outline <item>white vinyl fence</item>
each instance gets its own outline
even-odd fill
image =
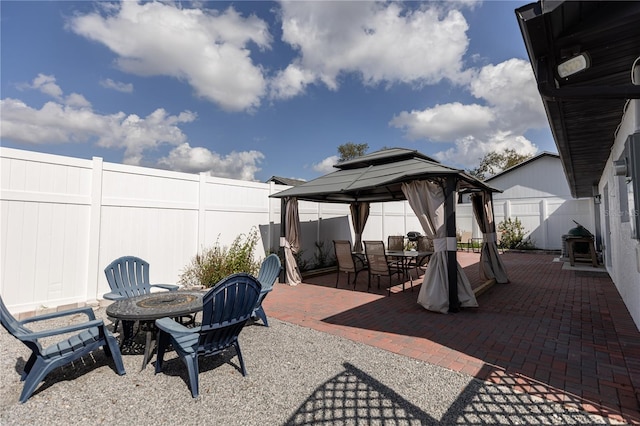
[[[525,237],[529,239],[536,248],[551,250],[562,250],[562,235],[566,234],[572,228],[577,227],[575,221],[581,224],[595,234],[593,201],[589,199],[567,199],[552,197],[544,198],[531,198],[508,200],[494,200],[494,213],[496,225],[508,218],[519,219],[525,231]],[[456,218],[457,228],[462,231],[471,232],[474,237],[483,237],[473,214],[471,203],[456,205]]]
[[[0,293],[10,310],[17,313],[94,302],[109,290],[103,270],[114,259],[124,255],[135,255],[150,262],[150,278],[153,283],[177,283],[183,269],[200,249],[217,243],[226,247],[238,236],[257,228],[262,239],[256,254],[257,260],[279,247],[280,200],[268,197],[288,187],[267,183],[251,182],[108,163],[99,158],[85,160],[0,147]],[[333,254],[332,239],[354,239],[347,205],[300,202],[301,244],[305,261],[314,265],[319,248],[326,253]],[[405,235],[409,231],[422,231],[419,223],[406,201],[374,204],[362,239],[385,240],[388,235]],[[459,205],[458,228],[476,227],[469,205]],[[496,206],[497,221],[503,218],[501,207]]]
[[[103,270],[115,258],[126,255],[138,256],[150,262],[150,280],[155,283],[177,283],[183,269],[200,249],[217,243],[226,247],[238,236],[258,229],[262,241],[255,255],[258,260],[279,247],[280,200],[268,196],[288,187],[267,183],[251,182],[108,163],[99,158],[85,160],[0,147],[0,241],[0,293],[10,309],[17,313],[96,301],[109,291]],[[327,253],[333,254],[332,240],[353,237],[347,205],[299,202],[302,233],[301,240],[303,256],[308,263],[314,263],[318,245]],[[373,206],[365,238],[382,239],[391,233],[406,234],[407,230],[419,230],[419,223],[405,202]]]

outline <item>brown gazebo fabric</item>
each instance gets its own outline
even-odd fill
[[[436,183],[424,180],[402,183],[402,189],[412,209],[420,222],[427,237],[432,238],[434,243],[434,253],[429,262],[418,297],[418,303],[429,310],[445,313],[449,312],[449,284],[447,264],[447,251],[457,251],[457,244],[455,238],[447,238],[446,234],[444,209],[445,197],[443,188]],[[458,298],[462,307],[477,307],[478,305],[470,283],[460,265],[457,263]]]
[[[301,274],[298,268],[295,255],[299,250],[300,245],[299,241],[300,227],[297,198],[291,197],[286,200],[286,228],[284,252],[286,259],[286,282],[291,285],[296,285],[302,282]]]
[[[370,204],[367,202],[355,202],[350,204],[350,208],[352,219],[352,224],[355,232],[354,251],[359,253],[363,251],[362,240],[362,234],[368,218],[370,210]]]
[[[486,280],[495,279],[497,283],[508,283],[509,281],[506,270],[498,252],[495,221],[492,205],[492,198],[490,193],[483,191],[470,196],[475,216],[478,224],[483,234],[483,242],[481,250],[480,269],[480,277]]]

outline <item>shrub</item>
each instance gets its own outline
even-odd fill
[[[516,216],[515,220],[508,218],[498,224],[497,229],[501,233],[500,244],[501,248],[514,249],[531,249],[535,248],[533,243],[529,238],[525,238],[525,229],[520,220]]]
[[[299,251],[293,254],[295,260],[299,271],[303,272],[304,271],[310,270],[312,266],[303,256],[305,251],[301,249]]]
[[[336,265],[336,260],[332,253],[331,248],[324,248],[324,241],[316,241],[315,244],[316,249],[314,255],[315,264],[314,265],[315,268],[323,268]]]
[[[260,265],[253,257],[254,250],[259,240],[258,231],[254,228],[247,234],[241,234],[235,238],[230,247],[221,247],[218,239],[214,246],[203,249],[201,253],[197,254],[184,269],[180,277],[179,282],[187,287],[201,285],[205,287],[212,287],[222,279],[232,274],[243,272],[249,273],[253,275],[257,275]]]

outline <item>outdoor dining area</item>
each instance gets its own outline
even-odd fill
[[[510,280],[498,254],[492,194],[498,190],[458,169],[447,166],[417,151],[400,148],[391,148],[335,164],[336,171],[272,195],[281,200],[281,238],[286,284],[295,285],[301,282],[301,274],[297,267],[295,256],[299,249],[300,223],[298,208],[298,200],[326,203],[340,203],[349,205],[355,237],[351,251],[358,259],[347,260],[345,247],[336,250],[336,258],[342,252],[343,271],[356,274],[367,265],[370,288],[372,275],[379,281],[381,276],[390,277],[394,272],[408,278],[409,267],[419,261],[423,267],[429,263],[418,297],[418,303],[428,310],[444,313],[457,312],[462,308],[478,306],[471,284],[457,261],[457,248],[455,207],[460,197],[469,196],[476,219],[483,234],[480,266],[483,279],[505,284]],[[417,218],[432,250],[424,250],[419,260],[417,254],[404,250],[404,241],[401,247],[384,246],[384,242],[363,242],[363,235],[369,215],[370,202],[380,203],[406,200]]]

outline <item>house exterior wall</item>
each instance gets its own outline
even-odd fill
[[[640,100],[633,100],[629,104],[620,127],[616,136],[615,142],[598,185],[601,196],[608,198],[600,204],[600,210],[601,226],[604,233],[609,229],[609,234],[602,237],[605,242],[605,264],[610,275],[633,318],[636,325],[640,330],[640,241],[632,238],[630,221],[625,221],[621,206],[621,194],[626,193],[626,188],[620,188],[624,181],[615,176],[613,161],[618,160],[624,151],[626,139],[629,135],[640,131]]]

